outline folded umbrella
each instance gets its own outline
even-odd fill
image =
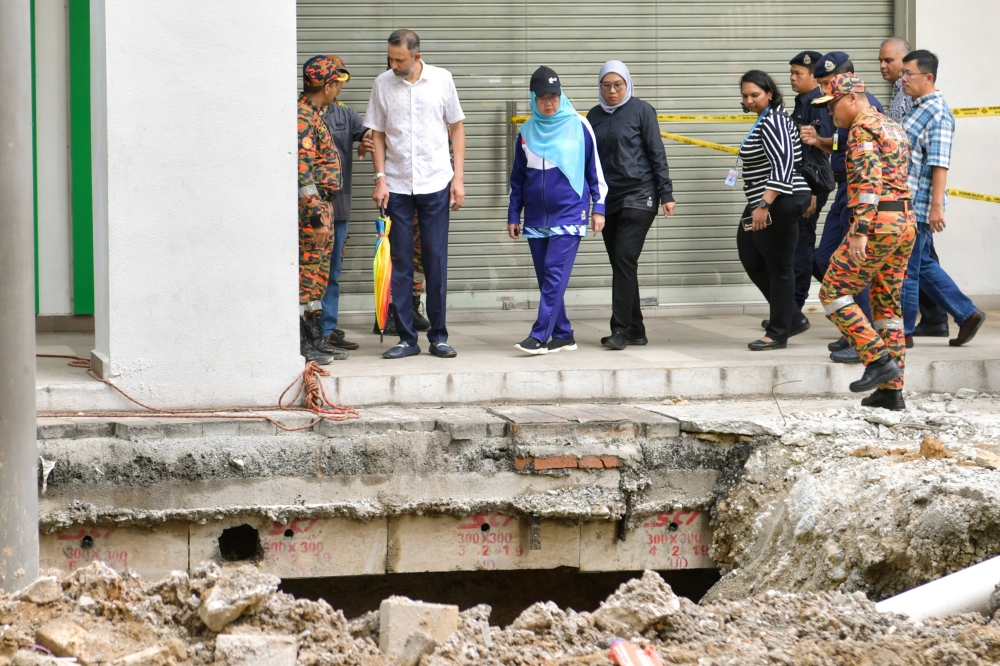
[[[390,287],[391,283],[392,265],[388,236],[391,226],[391,221],[384,209],[380,207],[380,216],[376,223],[376,240],[373,264],[374,282],[374,295],[376,320],[380,333],[380,343],[382,342],[385,331],[391,295]]]

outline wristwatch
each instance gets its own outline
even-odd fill
[[[374,174],[374,179],[377,183],[377,180],[381,178],[385,178],[385,173],[379,172]]]
[[[763,209],[767,209],[769,208],[771,204],[766,201],[767,200],[762,199],[758,201],[757,207]]]

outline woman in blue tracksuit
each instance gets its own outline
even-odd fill
[[[532,116],[522,127],[518,138],[510,180],[511,186],[507,228],[512,239],[521,234],[521,215],[523,210],[523,235],[528,241],[541,294],[538,316],[529,336],[514,347],[530,355],[577,349],[565,307],[564,296],[581,239],[585,236],[591,207],[594,233],[599,233],[603,227],[607,189],[596,148],[594,134],[587,120],[578,114],[561,90],[558,76],[551,68],[541,67],[532,75],[530,83]]]

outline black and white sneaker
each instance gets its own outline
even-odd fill
[[[515,344],[515,348],[528,354],[537,355],[547,354],[549,352],[549,348],[542,342],[530,336],[519,343]]]
[[[554,353],[562,351],[572,351],[577,350],[577,345],[573,337],[567,339],[559,338],[552,338],[547,345],[547,349],[549,353]]]

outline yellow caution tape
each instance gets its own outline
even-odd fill
[[[737,148],[716,143],[692,138],[668,132],[660,132],[662,137],[685,144],[692,145],[718,151],[725,152],[731,154],[739,154]]]
[[[950,196],[965,198],[995,203],[1000,203],[1000,196],[987,195],[968,191],[952,189],[948,189],[947,191]]]
[[[955,117],[972,117],[995,116],[1000,116],[1000,106],[994,106],[990,107],[978,107],[958,108],[952,109],[952,112]]]

